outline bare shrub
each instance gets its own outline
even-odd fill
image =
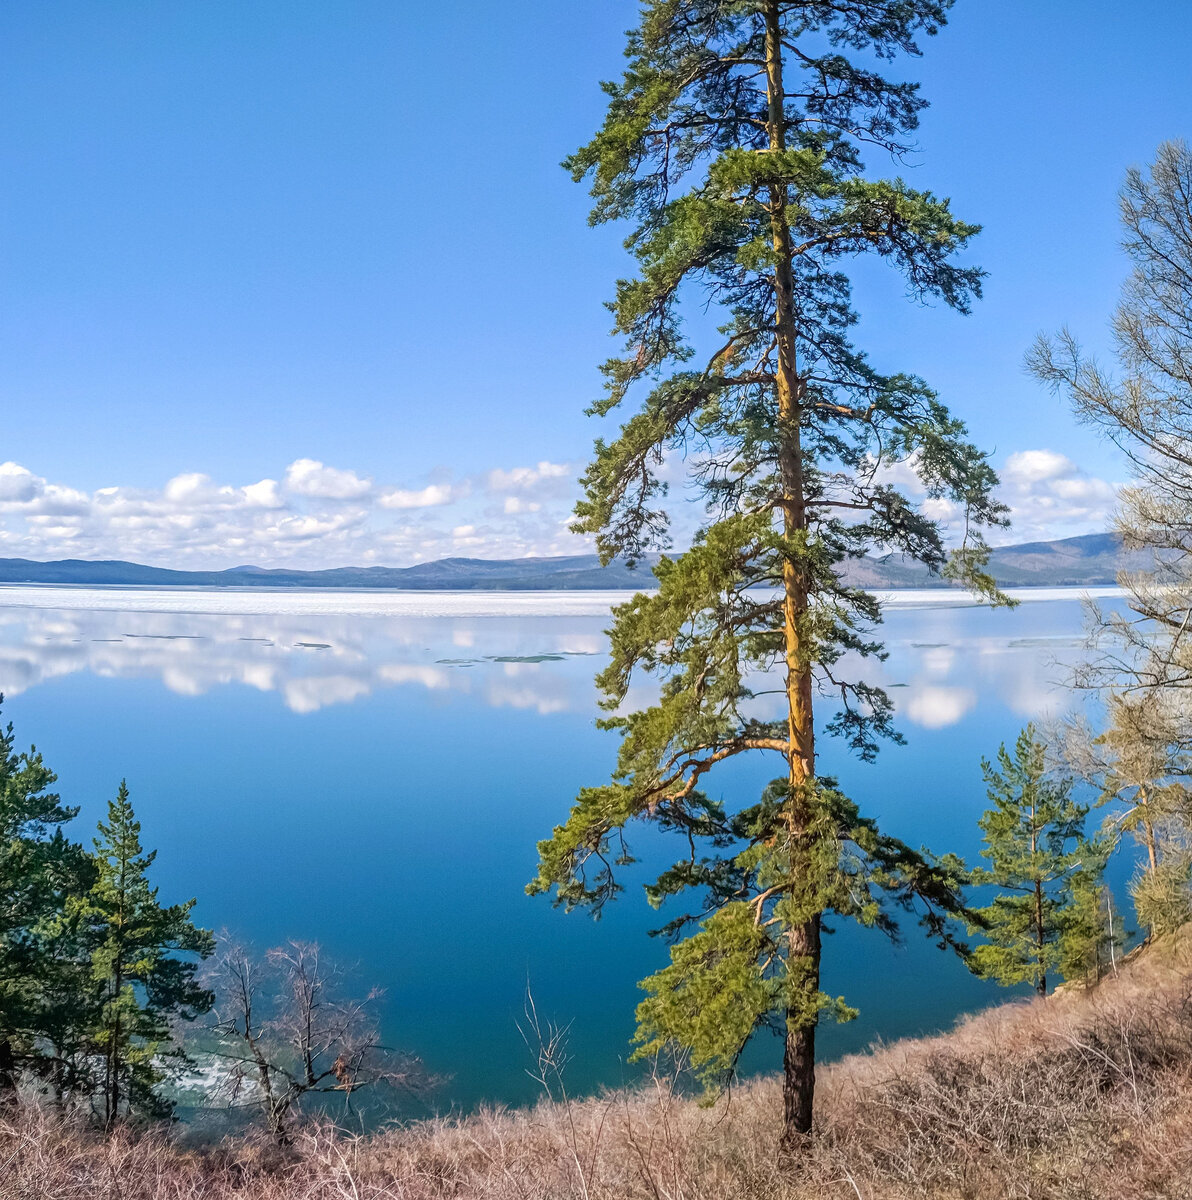
[[[374,1009],[382,991],[373,987],[360,999],[344,995],[343,970],[323,957],[317,944],[292,941],[258,956],[242,945],[222,935],[207,975],[216,999],[210,1032],[215,1036],[208,1053],[223,1064],[216,1090],[230,1105],[260,1111],[270,1134],[280,1143],[288,1141],[296,1118],[312,1100],[338,1098],[344,1114],[350,1113],[354,1094],[368,1088],[422,1089],[430,1080],[416,1059],[383,1046]]]

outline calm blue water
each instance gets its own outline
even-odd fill
[[[149,845],[159,848],[156,879],[167,902],[197,896],[200,921],[266,947],[290,938],[311,940],[385,990],[385,1033],[448,1079],[436,1096],[439,1107],[530,1101],[529,1057],[517,1028],[528,982],[544,1017],[571,1025],[569,1086],[578,1093],[633,1077],[625,1062],[639,980],[666,961],[666,946],[646,934],[659,920],[632,885],[599,923],[524,896],[539,839],[563,818],[578,787],[603,781],[615,757],[615,738],[594,730],[594,674],[603,660],[608,595],[416,596],[190,593],[0,588],[0,689],[22,745],[34,741],[59,775],[63,797],[83,808],[73,834],[82,840],[125,776]],[[889,660],[870,673],[892,687],[907,745],[888,747],[870,767],[848,759],[842,747],[823,739],[821,762],[885,829],[913,843],[975,856],[984,797],[979,762],[1026,722],[1066,710],[1065,667],[1082,653],[1080,594],[1057,591],[1010,612],[901,601],[886,615]],[[859,1021],[822,1030],[822,1052],[832,1056],[883,1039],[933,1030],[1004,995],[922,940],[912,923],[898,948],[874,934],[842,927],[826,947],[825,987],[861,1007]],[[728,771],[709,790],[749,800],[776,769],[772,763]],[[777,1065],[778,1044],[767,1035],[750,1057],[754,1069]],[[659,842],[638,838],[637,846],[656,859]]]

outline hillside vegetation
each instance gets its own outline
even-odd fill
[[[799,1200],[838,1197],[873,1200],[931,1197],[946,1200],[1136,1200],[1192,1198],[1192,931],[1186,929],[1137,953],[1093,991],[1062,989],[1046,1000],[1007,1004],[970,1018],[949,1034],[891,1044],[822,1068],[817,1140],[799,1161],[782,1161],[775,1152],[780,1110],[777,1080],[750,1081],[711,1110],[675,1095],[665,1083],[572,1103],[430,1121],[364,1138],[310,1126],[285,1153],[246,1139],[196,1148],[181,1134],[121,1132],[106,1143],[31,1106],[0,1117],[0,1196],[7,1200],[190,1200],[324,1200],[335,1196],[366,1200]]]

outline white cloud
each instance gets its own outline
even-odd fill
[[[1000,484],[998,496],[1010,508],[1011,528],[999,532],[993,540],[1002,543],[1049,539],[1103,531],[1110,527],[1118,489],[1116,484],[1088,474],[1065,454],[1049,449],[1031,449],[1010,453],[998,469]],[[925,515],[944,524],[955,535],[962,531],[963,511],[960,505],[945,497],[929,498],[917,470],[916,455],[904,461],[883,467],[878,474],[880,481],[895,485],[917,500]]]
[[[271,509],[282,508],[285,502],[281,495],[278,481],[266,478],[255,484],[248,485],[241,489],[249,506]]]
[[[301,496],[320,499],[343,500],[360,499],[372,491],[372,481],[361,477],[351,470],[342,470],[326,466],[319,460],[304,458],[291,463],[286,472],[285,485],[288,491]]]
[[[45,481],[39,479],[28,470],[13,461],[0,463],[0,502],[11,503],[27,503],[36,497]]]
[[[1058,452],[1044,449],[1022,451],[1011,454],[1007,459],[1003,471],[1005,477],[1026,485],[1067,475],[1077,470],[1075,464],[1064,455]]]
[[[79,536],[82,531],[80,527],[69,525],[53,525],[47,524],[39,527],[41,532],[45,537],[64,540],[68,540]]]
[[[538,512],[542,506],[538,503],[524,500],[514,495],[505,496],[503,507],[503,512],[508,515],[526,512]]]
[[[11,462],[0,463],[0,513],[16,511],[29,516],[66,516],[86,511],[88,500],[86,494],[71,488],[51,484],[19,464]]]
[[[391,509],[413,509],[440,506],[451,503],[454,497],[453,489],[449,485],[433,484],[419,490],[392,489],[382,493],[377,500],[381,507]]]
[[[164,498],[168,501],[176,503],[184,503],[202,496],[209,496],[218,491],[212,487],[209,476],[197,473],[178,475],[168,481],[164,490]],[[232,490],[227,489],[229,495]]]
[[[494,505],[484,485],[491,472],[456,481],[437,480],[405,487],[379,484],[355,470],[330,467],[316,458],[299,458],[281,472],[243,485],[223,483],[198,470],[175,474],[157,488],[106,485],[90,493],[51,482],[15,461],[0,465],[0,556],[51,559],[64,557],[115,558],[186,569],[214,569],[243,564],[316,568],[353,565],[404,566],[462,552],[491,558],[582,552],[584,541],[569,534],[563,524],[569,496],[548,491],[564,469],[548,463],[524,470],[547,487],[534,497],[505,495],[516,503]],[[528,478],[517,470],[503,474],[528,484]]]
[[[453,528],[451,534],[454,550],[468,548],[473,550],[486,544],[486,539],[473,524],[463,524]]]
[[[276,522],[268,531],[275,537],[286,540],[310,540],[352,529],[362,524],[367,518],[367,510],[358,509],[318,515],[310,514],[287,516]]]
[[[1000,470],[1002,499],[1010,506],[1012,523],[1009,539],[1015,541],[1045,539],[1099,531],[1109,528],[1117,498],[1118,486],[1104,479],[1090,475],[1064,454],[1048,449],[1031,449],[1010,454]]]
[[[402,566],[463,553],[476,557],[496,558],[583,553],[591,540],[571,533],[567,523],[576,488],[573,466],[543,461],[532,467],[497,468],[454,481],[441,474],[400,486],[309,457],[248,483],[223,482],[199,471],[178,472],[155,488],[108,485],[89,492],[51,481],[19,462],[0,463],[0,557],[117,559],[190,569],[215,569],[248,563],[265,567]],[[1002,466],[1002,497],[1010,504],[1015,524],[1002,540],[1020,541],[1107,529],[1116,493],[1115,485],[1087,474],[1061,453],[1033,448],[1010,455]],[[911,465],[900,470],[898,481],[932,513],[957,527],[954,505],[926,498]],[[678,545],[687,525],[680,522]]]
[[[488,472],[487,481],[489,489],[499,493],[532,490],[549,481],[560,481],[569,479],[573,472],[570,465],[541,461],[534,467],[515,467],[509,471],[498,469]]]

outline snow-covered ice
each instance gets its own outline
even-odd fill
[[[0,606],[45,609],[227,615],[363,616],[419,618],[431,617],[602,616],[631,596],[627,591],[413,591],[326,589],[204,589],[30,585],[0,585]],[[883,603],[890,608],[971,606],[979,602],[957,589],[938,588],[880,592]],[[1008,589],[1008,594],[1023,602],[1070,600],[1086,595],[1097,599],[1121,596],[1121,590],[1113,587],[1090,588],[1036,588]]]

